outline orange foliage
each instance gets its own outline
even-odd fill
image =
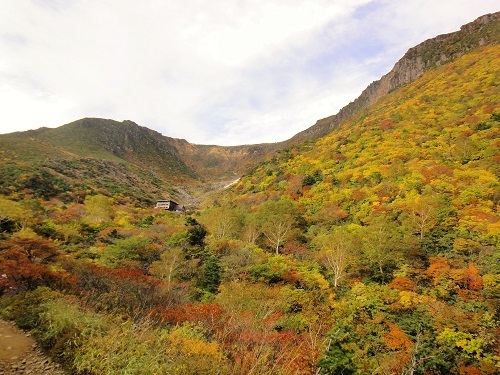
[[[413,343],[408,337],[398,326],[393,323],[388,322],[389,330],[384,336],[384,340],[385,344],[389,349],[394,350],[401,350],[410,352],[413,346]]]
[[[425,178],[425,182],[428,183],[436,179],[440,178],[441,174],[442,175],[449,177],[453,176],[453,171],[455,170],[451,167],[442,165],[438,165],[428,168],[424,168],[420,171]]]
[[[72,221],[80,220],[85,214],[85,206],[82,204],[76,204],[74,205],[69,207],[65,210],[57,214],[56,221],[56,222],[61,223],[68,223]]]
[[[455,278],[459,285],[461,289],[464,289],[472,291],[480,291],[483,287],[483,281],[480,275],[478,270],[473,263],[469,263],[468,267],[460,270],[455,271]]]
[[[367,194],[365,192],[358,189],[356,190],[354,190],[351,195],[351,199],[355,202],[359,202],[363,200],[367,197]]]
[[[428,268],[425,272],[427,276],[433,277],[437,281],[441,278],[447,278],[451,270],[451,267],[448,263],[447,258],[443,257],[429,257],[430,264]]]
[[[394,122],[392,119],[388,118],[386,119],[385,119],[379,124],[379,128],[384,131],[386,131],[393,128],[394,124]]]
[[[301,279],[301,275],[295,270],[286,270],[281,276],[281,277],[283,280],[285,282],[292,285],[297,284],[298,284]]]
[[[411,358],[411,352],[413,348],[414,344],[402,330],[398,326],[393,323],[389,322],[388,324],[389,328],[389,332],[384,335],[384,342],[387,348],[395,352],[391,355],[397,358],[397,361],[391,365],[391,373],[402,373],[403,370],[406,364],[408,364]]]
[[[391,288],[396,289],[402,291],[411,291],[415,290],[416,286],[415,282],[405,277],[395,277],[388,286]]]
[[[466,366],[462,364],[459,368],[459,373],[462,375],[480,375],[482,374],[480,370],[474,367],[470,366]]]

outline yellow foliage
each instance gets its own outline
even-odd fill
[[[299,274],[303,279],[305,281],[303,281],[306,286],[310,288],[318,288],[322,290],[326,290],[330,288],[330,284],[329,283],[324,277],[322,274],[314,270],[315,271],[309,271],[299,272]]]
[[[195,326],[186,325],[178,327],[171,331],[169,335],[169,341],[170,345],[165,352],[170,355],[189,356],[205,356],[210,358],[215,361],[221,361],[225,358],[219,350],[217,342],[208,342],[203,336],[199,327]]]
[[[484,288],[492,289],[492,290],[498,287],[500,287],[500,274],[486,274],[482,277]]]
[[[414,306],[415,302],[415,293],[410,291],[401,291],[400,294],[400,298],[398,302],[402,307],[407,309]]]
[[[22,229],[15,233],[13,237],[17,238],[28,239],[32,239],[39,238],[39,237],[31,228],[27,227],[23,227]]]

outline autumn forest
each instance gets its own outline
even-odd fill
[[[248,169],[238,182],[225,189],[199,196],[199,203],[180,213],[155,209],[153,197],[164,188],[145,179],[126,186],[126,165],[96,158],[55,161],[38,160],[36,155],[12,156],[26,151],[0,151],[0,316],[31,332],[49,355],[75,374],[497,374],[500,367],[500,238],[499,205],[500,51],[497,44],[478,47],[453,61],[432,67],[412,82],[394,90],[352,116],[326,136],[282,148]],[[95,181],[82,184],[85,167]],[[140,180],[142,171],[135,169],[134,179]]]

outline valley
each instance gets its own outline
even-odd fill
[[[499,218],[500,76],[500,13],[486,15],[454,32],[427,40],[408,51],[390,71],[337,114],[327,117],[290,139],[276,143],[235,146],[198,145],[164,135],[130,121],[86,118],[59,127],[0,135],[0,317],[31,333],[41,348],[69,374],[269,374],[496,374],[500,365],[500,222]],[[157,199],[171,199],[187,207],[186,213],[153,208]]]

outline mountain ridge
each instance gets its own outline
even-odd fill
[[[369,85],[363,91],[357,99],[345,106],[336,114],[319,120],[312,126],[298,133],[284,143],[288,144],[296,144],[307,140],[320,138],[328,134],[337,126],[346,121],[353,115],[372,104],[385,95],[397,88],[411,82],[433,67],[452,61],[469,51],[480,46],[494,44],[498,44],[500,37],[500,29],[498,25],[500,21],[500,12],[484,15],[469,23],[462,26],[460,30],[451,33],[439,35],[433,38],[428,39],[409,49],[405,54],[394,66],[391,71]],[[437,49],[442,50],[441,54],[431,53]],[[467,43],[461,42],[465,38]]]
[[[148,202],[167,195],[191,203],[200,202],[199,196],[211,191],[221,189],[262,161],[274,155],[279,151],[321,138],[329,134],[337,127],[362,112],[393,91],[413,81],[432,68],[452,62],[464,54],[482,46],[496,45],[500,39],[500,12],[485,15],[465,25],[458,31],[429,39],[408,50],[389,72],[369,85],[358,98],[344,107],[336,114],[319,120],[312,126],[281,142],[233,146],[197,145],[182,139],[169,137],[129,120],[120,122],[108,119],[84,118],[56,128],[43,128],[0,135],[0,145],[4,176],[0,184],[5,192],[9,191],[9,186],[16,186],[13,172],[16,163],[25,170],[42,167],[57,173],[70,184],[71,176],[80,174],[69,165],[73,162],[90,170],[95,169],[103,173],[108,169],[121,176],[121,184],[129,185],[123,168],[130,170],[133,176],[128,179],[134,182],[143,178],[149,182],[142,188],[148,190]],[[64,168],[71,168],[72,172],[65,177]],[[98,174],[92,191],[98,190]],[[96,167],[102,160],[107,167]],[[127,191],[124,186],[119,190]]]

